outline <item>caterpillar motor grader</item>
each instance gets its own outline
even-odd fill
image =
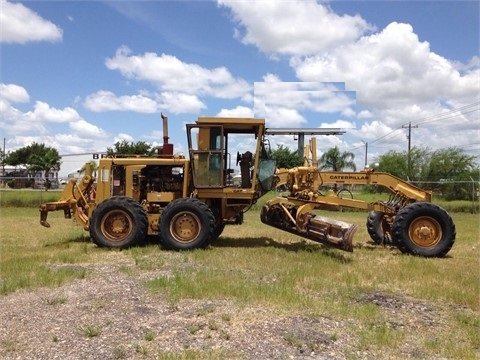
[[[70,179],[58,201],[45,203],[40,206],[40,224],[50,228],[47,218],[49,211],[63,210],[65,218],[74,218],[90,235],[93,242],[99,246],[123,248],[139,244],[148,236],[155,236],[165,248],[179,250],[204,247],[220,236],[227,223],[243,223],[243,214],[262,196],[281,184],[289,189],[289,195],[275,197],[265,204],[261,212],[261,221],[266,224],[333,247],[348,251],[353,251],[352,239],[357,225],[323,217],[315,213],[315,209],[332,209],[340,206],[370,210],[367,222],[367,230],[375,243],[391,243],[397,245],[401,251],[426,256],[445,256],[455,241],[455,227],[449,215],[442,209],[430,203],[431,194],[388,174],[370,171],[349,173],[341,172],[319,172],[316,162],[316,147],[314,137],[306,148],[312,159],[306,159],[304,166],[291,169],[277,169],[275,161],[271,159],[264,119],[201,117],[195,123],[186,125],[189,157],[174,154],[172,144],[168,143],[168,119],[162,113],[164,141],[156,157],[120,156],[100,159],[95,178],[87,162],[85,174],[81,179]],[[377,184],[385,187],[393,193],[389,201],[368,204],[361,201],[333,196],[324,196],[319,191],[321,184]],[[232,144],[252,145],[252,151],[234,152],[234,160],[240,169],[240,182],[232,181]]]

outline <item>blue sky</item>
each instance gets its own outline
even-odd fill
[[[268,127],[345,128],[345,135],[322,137],[317,140],[319,154],[334,146],[355,153],[358,168],[363,167],[366,142],[369,164],[388,150],[407,150],[406,125],[412,123],[412,145],[434,149],[456,146],[475,156],[480,154],[480,104],[479,1],[254,1],[0,1],[1,72],[0,77],[0,136],[5,139],[7,153],[36,141],[54,147],[63,155],[61,175],[65,175],[91,159],[91,153],[102,152],[119,140],[145,141],[155,145],[162,143],[161,112],[168,114],[170,141],[178,152],[186,152],[185,123],[194,122],[198,116],[265,117]],[[276,136],[271,139],[274,148],[278,143],[296,149],[296,143],[292,136]]]

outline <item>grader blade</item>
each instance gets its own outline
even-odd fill
[[[327,218],[307,211],[310,207],[301,206],[299,207],[286,203],[278,203],[271,205],[267,204],[262,208],[261,217],[261,221],[266,224],[271,226],[309,239],[341,250],[353,252],[352,238],[358,226],[345,222]]]

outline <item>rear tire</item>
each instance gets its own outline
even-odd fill
[[[226,224],[224,223],[219,224],[215,225],[213,235],[211,239],[211,241],[216,241],[220,236],[223,232],[225,228]]]
[[[371,238],[374,243],[380,245],[390,245],[393,243],[391,237],[391,228],[390,224],[386,221],[384,212],[372,211],[368,214],[366,226],[367,226],[367,231]]]
[[[449,214],[443,209],[435,204],[423,202],[413,203],[401,209],[397,214],[392,227],[392,235],[394,240],[401,252],[428,257],[442,257],[446,255],[452,247],[455,241],[456,231],[453,221]]]
[[[146,213],[139,203],[130,198],[122,196],[115,196],[105,200],[98,205],[94,210],[91,217],[89,226],[91,239],[96,244],[101,247],[126,248],[137,244],[145,239],[147,232],[148,222]]]
[[[161,243],[168,249],[179,250],[185,250],[206,247],[215,234],[215,218],[210,208],[203,202],[195,198],[181,198],[173,201],[166,206],[161,217],[159,230]]]

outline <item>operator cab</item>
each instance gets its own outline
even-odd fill
[[[265,139],[265,119],[209,118],[198,118],[196,124],[187,124],[187,133],[192,175],[195,188],[236,188],[256,190],[264,193],[274,188],[275,161],[269,158],[270,150],[269,144]],[[233,175],[236,171],[240,173],[240,181],[233,181]]]

